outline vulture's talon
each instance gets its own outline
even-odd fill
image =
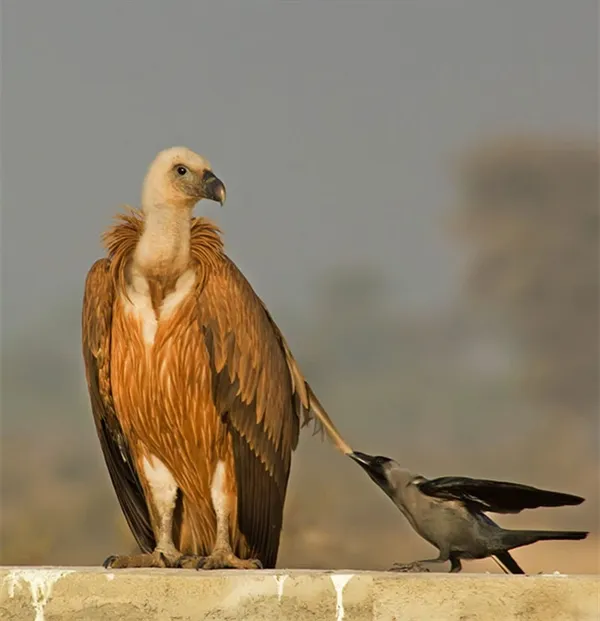
[[[175,567],[185,569],[199,569],[198,564],[204,557],[188,554],[186,554],[179,557],[175,563]]]
[[[216,549],[211,555],[204,557],[199,557],[196,566],[197,569],[207,570],[230,569],[263,569],[262,562],[258,559],[240,559],[231,552],[224,552]]]
[[[158,558],[159,563],[166,568],[175,568],[179,567],[179,562],[182,556],[182,554],[172,545],[165,545],[154,550],[154,556]]]
[[[156,550],[151,554],[121,555],[111,555],[105,559],[103,566],[107,569],[142,568],[171,568],[175,564],[161,551]]]

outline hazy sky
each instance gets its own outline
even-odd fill
[[[64,304],[79,306],[86,272],[101,252],[99,237],[122,202],[137,204],[144,172],[158,150],[181,143],[207,156],[228,189],[225,209],[203,202],[196,211],[217,219],[224,229],[227,250],[269,306],[297,302],[323,270],[354,260],[386,266],[396,298],[409,307],[443,303],[457,289],[457,249],[443,232],[441,219],[454,200],[447,164],[451,155],[484,136],[520,131],[546,131],[585,136],[598,130],[598,9],[596,0],[471,0],[324,1],[320,2],[104,0],[3,0],[2,7],[2,315],[4,338]]]

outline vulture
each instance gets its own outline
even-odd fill
[[[143,567],[175,567],[213,569],[275,568],[292,453],[297,446],[300,428],[313,420],[317,431],[324,428],[343,454],[352,453],[303,376],[283,336],[261,299],[225,252],[220,230],[208,219],[192,216],[193,207],[203,198],[225,204],[226,189],[205,158],[182,146],[161,150],[149,167],[142,185],[140,210],[127,207],[102,237],[107,256],[94,262],[86,277],[82,310],[82,345],[86,379],[95,426],[108,472],[124,516],[140,550],[133,554],[111,555],[103,562],[106,568]]]

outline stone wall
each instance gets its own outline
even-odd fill
[[[266,621],[312,619],[338,621],[384,620],[389,621],[572,621],[599,621],[599,576],[591,575],[570,576],[562,574],[521,576],[460,573],[399,574],[386,572],[332,572],[299,570],[198,572],[187,570],[105,570],[101,568],[46,568],[0,567],[0,618],[4,621],[88,621],[115,620],[140,621],[169,620],[186,621],[209,619],[224,621],[238,619]]]

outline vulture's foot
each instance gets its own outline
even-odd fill
[[[263,569],[263,565],[259,559],[241,559],[236,556],[230,551],[216,549],[208,556],[185,556],[181,558],[179,562],[181,567],[207,570],[222,569]]]
[[[207,557],[189,554],[183,554],[178,560],[176,564],[177,568],[190,569],[198,569],[200,563]]]
[[[163,551],[156,549],[153,553],[149,554],[123,555],[111,555],[104,561],[103,565],[106,569],[129,568],[171,568],[177,566],[177,562],[181,555],[175,551]]]
[[[390,571],[407,573],[411,573],[430,572],[428,568],[420,562],[416,561],[417,562],[405,563],[394,563],[392,567],[388,570]]]

